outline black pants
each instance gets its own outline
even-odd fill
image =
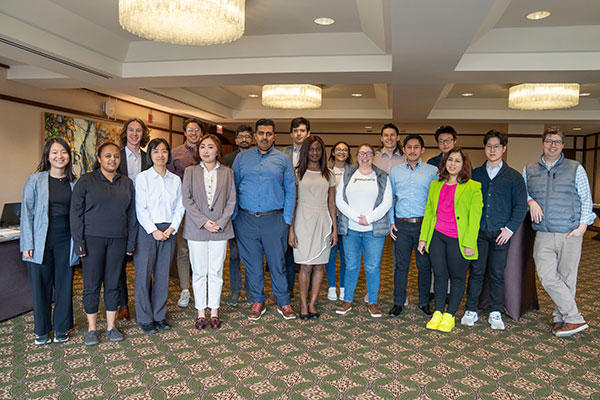
[[[450,293],[448,297],[448,306],[446,312],[455,315],[465,290],[465,280],[470,261],[464,258],[460,250],[458,239],[449,237],[435,230],[429,248],[430,258],[434,274],[434,282],[435,310],[443,313],[445,306],[448,288],[448,278],[451,282]]]
[[[510,241],[503,245],[497,245],[496,240],[501,231],[488,231],[480,230],[477,241],[479,256],[478,260],[472,261],[467,291],[467,295],[466,310],[473,311],[477,311],[479,300],[483,285],[485,270],[489,271],[490,281],[490,312],[497,311],[502,313],[504,305],[504,271],[506,264]]]
[[[418,282],[419,306],[423,306],[429,304],[429,292],[431,284],[431,267],[428,253],[421,254],[416,250],[418,245],[421,223],[413,223],[401,220],[396,217],[395,222],[397,239],[395,241],[394,287],[393,293],[395,305],[403,306],[406,299],[406,290],[411,256],[414,248],[416,265],[418,270]]]
[[[120,274],[126,252],[127,238],[110,238],[90,236],[85,236],[86,244],[86,256],[82,258],[83,272],[83,303],[86,314],[93,314],[98,312],[101,285],[104,284],[104,300],[106,311],[116,311],[118,306],[118,286]]]
[[[56,217],[50,217],[48,230],[43,259],[41,264],[27,263],[28,276],[32,287],[34,322],[34,334],[43,335],[50,333],[54,324],[54,331],[66,331],[73,328],[73,309],[72,305],[73,269],[70,265],[70,236],[68,215],[66,218]],[[55,299],[54,314],[52,317],[52,298],[53,290]]]
[[[128,296],[127,277],[126,266],[128,261],[132,258],[125,255],[121,269],[119,278],[118,289],[118,306],[128,306]]]

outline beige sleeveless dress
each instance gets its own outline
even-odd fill
[[[294,261],[298,264],[313,265],[326,264],[329,259],[330,248],[329,244],[332,231],[332,222],[328,207],[328,192],[330,187],[335,186],[335,177],[332,173],[329,181],[324,178],[320,171],[313,171],[307,170],[302,180],[298,181],[298,200],[294,228],[298,242],[297,248],[293,249]]]

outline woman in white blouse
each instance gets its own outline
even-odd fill
[[[186,221],[183,233],[184,238],[188,240],[188,244],[193,275],[192,284],[197,312],[195,325],[197,329],[204,329],[209,323],[212,328],[217,329],[222,325],[218,314],[223,281],[222,276],[228,240],[234,237],[231,219],[235,207],[236,197],[233,171],[222,163],[221,143],[215,135],[209,134],[201,138],[198,145],[199,164],[186,168],[183,180],[183,203],[186,210]],[[210,321],[206,317],[206,307],[210,308]]]
[[[166,308],[169,280],[169,270],[175,249],[176,235],[184,213],[181,192],[181,179],[167,170],[166,166],[171,160],[170,146],[166,140],[157,138],[149,142],[146,157],[150,168],[138,174],[135,179],[135,194],[136,214],[139,224],[136,251],[134,255],[135,275],[135,297],[136,319],[142,330],[149,334],[157,333],[156,327],[162,330],[172,329],[166,321]]]
[[[346,264],[345,279],[345,291],[343,300],[335,312],[339,314],[345,314],[351,310],[354,293],[358,279],[363,254],[368,294],[368,308],[371,316],[376,318],[382,315],[377,303],[380,279],[380,267],[385,238],[389,232],[389,222],[386,218],[388,212],[392,205],[392,194],[390,182],[386,173],[373,165],[374,151],[371,145],[365,143],[358,148],[357,165],[346,168],[345,172],[336,189],[336,204],[340,214],[338,218],[338,234],[343,235],[343,243]]]

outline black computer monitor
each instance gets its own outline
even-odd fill
[[[0,219],[0,226],[4,227],[15,226],[19,226],[20,224],[21,203],[5,203],[3,208],[2,215]]]

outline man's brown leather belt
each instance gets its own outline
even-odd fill
[[[423,221],[423,217],[418,217],[416,218],[398,218],[399,220],[411,223],[418,223]]]
[[[278,213],[283,212],[283,209],[274,210],[266,212],[252,212],[248,210],[246,210],[240,207],[240,210],[246,213],[257,217],[262,216],[266,216]]]

